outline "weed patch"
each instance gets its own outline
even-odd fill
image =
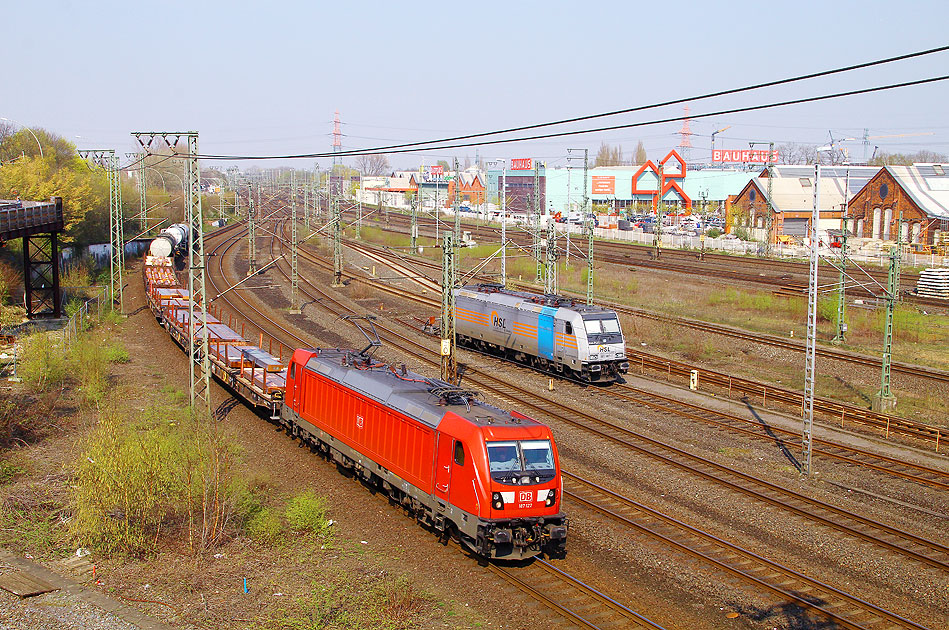
[[[384,576],[363,575],[356,579],[340,580],[333,582],[312,581],[308,591],[293,598],[289,604],[280,609],[269,619],[259,619],[257,628],[269,630],[321,630],[327,628],[343,630],[401,630],[416,627],[425,615],[434,609],[434,604],[425,596],[417,592],[407,580]]]

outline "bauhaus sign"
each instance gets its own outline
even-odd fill
[[[511,170],[531,170],[533,167],[532,158],[517,158],[511,160]]]
[[[717,149],[713,151],[712,160],[714,162],[747,163],[760,163],[777,162],[779,155],[777,150],[772,151],[764,150],[721,150]]]

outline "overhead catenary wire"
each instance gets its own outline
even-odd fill
[[[416,153],[424,151],[444,150],[513,143],[572,136],[642,127],[681,121],[687,118],[693,120],[816,102],[928,84],[948,80],[949,75],[940,75],[933,77],[821,95],[798,98],[758,105],[738,107],[696,114],[673,116],[664,118],[593,128],[556,132],[518,137],[433,146],[416,147],[407,145],[400,145],[396,148],[392,147],[374,147],[356,151],[258,156],[199,154],[200,159],[217,160],[235,160],[306,159],[376,154]],[[490,132],[486,134],[475,134],[468,137],[478,137],[502,132]],[[429,143],[412,143],[416,145]]]

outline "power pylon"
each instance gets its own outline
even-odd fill
[[[595,225],[591,217],[588,220],[588,211],[587,207],[588,203],[588,149],[584,148],[583,203],[584,222],[589,225],[588,234],[588,253],[587,258],[588,262],[587,305],[593,305],[594,275],[593,251],[594,239],[594,231]]]
[[[543,274],[544,264],[541,252],[540,217],[540,209],[541,205],[540,194],[540,184],[539,163],[535,158],[534,165],[531,213],[532,211],[532,219],[530,223],[533,234],[533,255],[535,259],[536,269],[535,282],[540,283],[544,281]]]
[[[201,193],[198,142],[198,132],[131,132],[147,153],[155,139],[159,138],[177,154],[178,143],[183,137],[187,143],[187,153],[183,157],[186,163],[188,193],[187,218],[190,233],[188,270],[189,308],[189,356],[191,361],[190,380],[190,400],[193,413],[200,411],[211,417],[210,381],[210,364],[208,348],[207,303],[205,276],[205,258]]]
[[[257,204],[255,205],[253,192],[248,186],[248,203],[247,220],[248,228],[247,239],[248,261],[248,275],[252,275],[257,272],[256,249],[255,241],[256,227],[256,216],[258,207],[260,203],[260,184],[258,183],[256,187],[257,191]]]
[[[298,315],[301,311],[299,303],[298,247],[296,192],[295,171],[291,171],[291,192],[290,196],[291,214],[291,303],[290,312]]]
[[[441,357],[441,379],[451,384],[456,384],[457,370],[455,352],[456,343],[455,322],[455,304],[454,291],[455,277],[454,246],[451,232],[445,231],[443,235],[442,290],[441,337],[440,353]]]
[[[457,158],[453,158],[454,174],[454,178],[453,197],[452,201],[454,214],[455,225],[454,226],[454,242],[456,245],[461,243],[460,222],[460,208],[459,199],[460,177],[458,162]]]
[[[841,253],[839,268],[838,305],[836,328],[836,334],[832,341],[836,343],[844,343],[847,329],[847,325],[845,320],[846,302],[846,273],[848,224],[848,218],[845,214],[842,218]],[[848,181],[849,179],[849,168],[848,170]]]
[[[334,273],[334,278],[333,287],[339,287],[344,286],[341,279],[343,266],[341,243],[342,224],[339,202],[337,195],[331,195],[330,202],[332,211],[333,233]]]
[[[110,242],[111,246],[110,267],[110,288],[113,304],[118,303],[120,313],[124,313],[123,271],[124,265],[124,233],[120,173],[117,157],[113,149],[78,150],[79,155],[92,165],[104,169],[108,175],[110,202]]]
[[[553,219],[549,217],[547,226],[546,253],[546,265],[545,288],[545,293],[549,295],[558,294],[558,288],[557,250],[556,239],[556,225]]]
[[[772,234],[774,214],[774,210],[772,198],[773,194],[774,165],[773,161],[774,149],[774,142],[769,142],[767,169],[768,175],[765,224],[766,236],[764,253],[766,257],[770,257],[772,253]],[[766,144],[763,142],[754,142],[749,142],[750,150],[756,145]]]
[[[417,250],[418,229],[417,220],[417,207],[419,202],[417,194],[411,201],[410,237],[410,245],[413,252]]]
[[[658,166],[658,192],[655,205],[655,221],[653,227],[654,239],[653,237],[654,255],[657,260],[661,255],[662,209],[663,209],[663,178],[664,166],[661,161]]]
[[[898,220],[897,241],[894,247],[890,249],[888,276],[888,285],[885,297],[886,304],[883,353],[881,363],[881,389],[873,398],[873,406],[876,411],[887,411],[896,406],[896,398],[890,390],[891,376],[892,348],[893,322],[896,304],[898,303],[900,290],[899,281],[901,262],[902,236],[902,229],[903,221],[901,212]]]
[[[801,472],[805,475],[811,474],[812,437],[815,389],[816,387],[816,350],[818,297],[819,255],[818,233],[820,200],[819,188],[820,182],[820,162],[815,165],[815,179],[812,215],[810,229],[811,246],[810,253],[808,304],[805,362],[805,382],[803,414],[803,429],[802,433],[803,451]]]

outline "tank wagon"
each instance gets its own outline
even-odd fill
[[[599,306],[582,304],[566,297],[510,290],[495,284],[477,284],[455,289],[455,324],[459,344],[586,382],[614,382],[627,372],[629,366],[625,351],[625,343],[616,312]]]
[[[181,248],[187,247],[188,225],[184,224],[174,224],[162,231],[152,242],[149,249],[149,255],[157,257],[173,257]]]
[[[568,524],[561,507],[562,485],[557,448],[549,427],[515,411],[507,412],[480,401],[475,393],[398,367],[373,360],[368,352],[336,349],[298,349],[286,354],[283,347],[264,349],[263,339],[250,341],[225,312],[211,308],[206,322],[197,322],[196,332],[207,326],[212,374],[250,405],[265,409],[286,431],[388,495],[423,523],[446,536],[452,535],[473,552],[487,558],[519,560],[543,553],[564,554]],[[180,286],[170,257],[147,256],[143,274],[149,306],[157,319],[180,346],[186,349],[191,332],[187,289]]]

